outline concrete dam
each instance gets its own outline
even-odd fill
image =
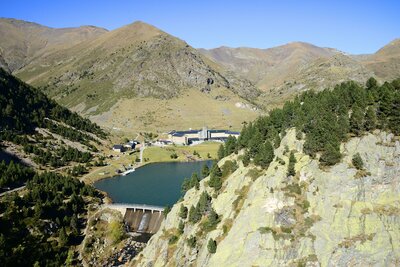
[[[124,222],[128,227],[130,232],[134,232],[152,234],[156,233],[159,229],[162,222],[164,218],[163,213],[164,208],[155,206],[144,205],[126,204],[111,204],[106,206],[109,208],[119,210],[124,216]]]

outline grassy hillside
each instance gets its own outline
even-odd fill
[[[15,19],[0,18],[0,36],[3,36],[0,40],[0,57],[1,55],[11,71],[15,71],[27,64],[35,58],[44,56],[52,51],[63,49],[74,45],[83,41],[100,35],[108,31],[107,30],[92,26],[84,26],[77,28],[62,28],[58,29],[48,27],[34,23]]]
[[[38,87],[50,97],[65,106],[92,118],[103,126],[122,128],[127,131],[153,130],[155,123],[149,124],[154,118],[163,125],[162,129],[197,127],[205,124],[211,127],[227,127],[231,125],[238,128],[244,119],[256,115],[252,110],[259,94],[258,90],[247,80],[236,77],[217,64],[204,57],[186,43],[150,25],[141,22],[137,22],[103,34],[96,38],[81,42],[69,48],[61,49],[34,59],[21,69],[15,72],[18,77],[27,82]],[[180,111],[186,109],[184,105],[193,107],[190,114]],[[234,108],[237,102],[246,104],[247,108]],[[118,116],[109,116],[116,111]]]

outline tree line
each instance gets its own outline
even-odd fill
[[[286,101],[282,108],[273,109],[267,116],[261,116],[253,122],[245,123],[237,141],[231,138],[220,149],[217,155],[221,158],[241,149],[245,149],[245,153],[242,159],[245,166],[251,162],[266,169],[274,158],[274,148],[278,148],[287,128],[296,127],[296,136],[299,140],[305,137],[304,152],[313,157],[319,154],[319,160],[321,164],[329,166],[340,162],[342,156],[340,152],[340,143],[345,141],[352,136],[360,136],[364,133],[376,129],[389,131],[397,135],[400,134],[400,79],[378,85],[374,78],[370,78],[364,87],[352,81],[342,83],[336,86],[331,90],[326,89],[320,92],[308,91],[301,94],[292,101]]]
[[[45,117],[69,125],[79,130],[86,131],[95,134],[100,137],[106,137],[106,133],[97,125],[73,112],[61,106],[54,101],[49,99],[40,91],[26,84],[0,68],[0,128],[4,130],[21,133],[33,133],[36,127],[47,127]]]
[[[71,246],[79,244],[81,240],[81,230],[84,226],[84,217],[87,211],[88,201],[97,199],[97,194],[94,188],[85,184],[74,178],[54,173],[47,172],[40,174],[25,169],[21,170],[10,162],[8,166],[1,162],[0,168],[6,169],[8,176],[24,179],[29,178],[27,184],[27,191],[22,197],[15,193],[6,196],[0,203],[0,243],[0,266],[64,266]]]

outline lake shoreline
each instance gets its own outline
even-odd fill
[[[103,193],[106,203],[127,203],[142,204],[160,206],[165,206],[173,204],[180,197],[181,191],[181,186],[184,179],[190,177],[195,171],[201,176],[201,170],[204,164],[208,164],[209,168],[212,164],[212,160],[199,160],[195,161],[183,161],[155,162],[147,163],[147,169],[139,171],[136,176],[134,172],[125,176],[116,176],[108,177],[113,179],[102,179],[97,181],[93,185],[96,189]],[[127,176],[132,175],[132,177]]]
[[[95,173],[102,168],[97,168],[99,169],[95,169],[87,174],[80,178],[81,181],[93,186],[93,184],[99,181],[106,179],[108,179],[119,176],[123,176],[115,173],[111,173],[103,175],[98,175],[93,178],[88,179],[84,177],[86,177]],[[146,162],[142,164],[135,167],[135,172],[138,169],[151,164],[164,163],[180,163],[199,162],[212,160],[216,160],[214,159],[198,159],[191,161],[179,160],[159,161],[150,162]]]

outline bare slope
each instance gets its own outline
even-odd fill
[[[92,26],[84,26],[76,28],[52,28],[33,23],[20,20],[4,18],[0,18],[0,53],[11,71],[17,70],[27,64],[33,59],[49,52],[68,47],[97,36],[98,36],[108,31],[107,30]]]
[[[399,143],[393,135],[382,132],[376,135],[368,134],[359,138],[353,138],[341,146],[345,155],[342,162],[329,169],[321,169],[317,161],[304,154],[302,141],[297,140],[295,132],[292,128],[282,140],[281,145],[275,152],[278,157],[266,171],[260,171],[252,165],[246,167],[241,164],[238,156],[233,154],[219,162],[220,167],[228,160],[238,160],[239,168],[224,180],[220,194],[216,196],[209,186],[210,178],[206,178],[200,182],[199,190],[193,188],[188,191],[179,203],[175,204],[162,224],[160,229],[150,240],[147,246],[136,258],[130,266],[346,266],[350,263],[354,266],[378,266],[383,264],[394,267],[400,258],[400,238],[397,221],[400,217],[399,200],[399,169],[400,159],[397,147]],[[207,229],[208,217],[204,215],[198,223],[191,223],[180,216],[181,205],[193,210],[200,201],[200,195],[205,191],[213,197],[210,206],[219,215],[217,227]],[[360,154],[365,163],[365,174],[361,175],[352,165],[352,158],[355,153]],[[294,177],[287,175],[289,151],[293,151],[297,160]],[[209,239],[215,240],[217,244],[215,254],[209,252]],[[184,226],[181,232],[177,229],[182,221]]]
[[[236,48],[222,47],[209,50],[199,50],[203,53],[215,61],[222,64],[231,70],[238,73],[256,83],[261,89],[266,90],[274,86],[278,86],[283,82],[290,77],[292,73],[307,64],[312,62],[316,59],[321,58],[327,58],[337,53],[333,49],[317,47],[311,44],[300,42],[294,42],[288,44],[267,49],[245,48],[246,47]]]
[[[398,78],[400,75],[400,39],[396,39],[376,52],[376,53],[362,60],[362,64],[372,71],[380,78],[384,80],[390,80]]]
[[[180,103],[179,99],[186,98],[185,104],[194,106],[202,104],[202,111],[197,114],[200,120],[211,126],[220,124],[221,118],[208,123],[206,118],[215,117],[214,110],[218,109],[239,119],[240,114],[247,115],[249,110],[234,106],[239,102],[244,103],[255,100],[260,93],[249,81],[236,77],[231,73],[226,72],[222,67],[206,58],[186,43],[152,26],[142,22],[136,22],[103,34],[96,38],[81,42],[69,48],[61,49],[37,58],[21,69],[17,71],[18,77],[34,85],[39,86],[50,96],[62,104],[79,112],[91,116],[105,126],[112,126],[118,128],[135,128],[139,125],[147,127],[141,118],[148,117],[147,107],[136,109],[134,114],[124,112],[141,102],[149,100],[162,106],[164,102],[168,108],[175,112],[152,112],[152,116],[159,119],[167,114],[173,116],[166,121],[173,121],[169,127],[174,127],[178,119],[189,122],[186,126],[190,127],[188,114],[180,112],[181,108],[175,104],[169,105],[167,100],[172,99],[172,103]],[[233,124],[239,129],[241,121],[248,119],[244,116],[241,120],[235,119]],[[123,121],[141,119],[139,123],[135,122],[130,127]],[[117,115],[109,117],[110,111],[120,110]],[[227,112],[223,109],[227,106],[231,107]],[[256,112],[250,111],[255,116]]]

